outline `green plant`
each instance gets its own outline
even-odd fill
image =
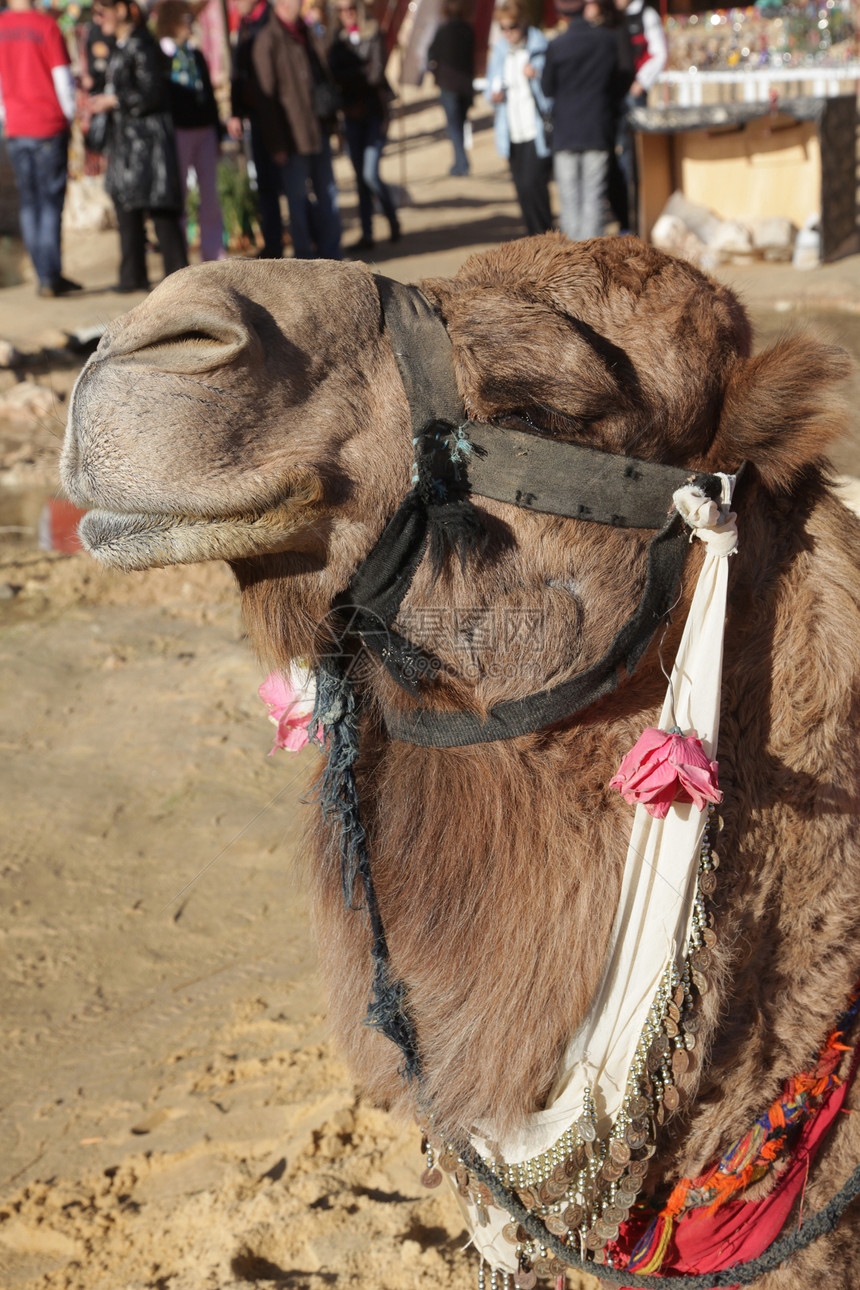
[[[218,163],[216,178],[216,189],[225,231],[225,242],[230,245],[246,245],[254,242],[254,230],[259,222],[258,202],[244,167],[231,160],[223,160]],[[199,234],[199,189],[196,183],[187,188],[186,208],[188,239],[189,245],[196,245]]]
[[[228,242],[253,240],[255,227],[259,224],[259,210],[257,196],[251,187],[246,169],[228,161],[221,161],[217,170],[217,191]]]

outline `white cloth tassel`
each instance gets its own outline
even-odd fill
[[[593,1088],[599,1136],[606,1136],[623,1103],[630,1069],[644,1024],[666,968],[674,960],[681,968],[690,930],[701,839],[708,816],[690,804],[674,803],[663,820],[653,818],[641,805],[636,807],[615,921],[609,940],[604,974],[588,1014],[571,1038],[546,1108],[530,1116],[519,1132],[500,1141],[490,1125],[482,1126],[485,1136],[472,1139],[483,1156],[491,1156],[487,1140],[495,1140],[506,1164],[521,1163],[546,1151],[582,1113],[585,1089]],[[736,477],[721,475],[723,490],[720,504],[712,501],[698,488],[689,485],[674,493],[674,505],[706,550],[660,719],[660,728],[667,730],[676,723],[686,735],[695,730],[709,758],[715,759],[718,737],[728,566],[727,558],[737,547],[736,517],[729,508]],[[501,1235],[507,1216],[493,1208],[488,1226],[477,1228],[473,1206],[466,1206],[477,1249],[492,1266],[513,1273],[517,1270],[514,1251]]]

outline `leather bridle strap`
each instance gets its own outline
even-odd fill
[[[380,301],[382,313],[410,409],[414,440],[435,421],[442,421],[458,427],[473,445],[468,470],[470,492],[527,509],[621,527],[661,529],[670,515],[672,492],[690,481],[691,470],[598,451],[587,446],[564,442],[539,431],[529,432],[467,419],[454,375],[452,344],[443,319],[419,289],[373,274]]]
[[[467,472],[472,493],[535,511],[619,527],[661,530],[672,511],[672,493],[691,481],[691,470],[603,452],[583,445],[559,441],[542,435],[469,420],[461,429],[473,445]]]
[[[616,526],[659,530],[649,544],[646,583],[636,610],[622,626],[603,657],[583,672],[535,695],[495,705],[486,715],[424,707],[383,713],[388,733],[395,740],[426,746],[452,747],[518,737],[574,716],[613,691],[634,670],[675,599],[688,548],[687,534],[671,503],[673,491],[693,481],[716,501],[722,485],[716,476],[634,459],[511,429],[467,420],[453,374],[451,342],[443,321],[420,291],[374,274],[382,311],[410,407],[416,461],[440,460],[439,445],[446,429],[452,437],[472,443],[467,466],[446,482],[447,504],[476,493],[524,508]],[[405,692],[416,695],[414,663],[423,653],[391,628],[425,551],[429,526],[446,507],[427,505],[426,476],[405,498],[338,602],[353,613],[354,630],[380,658]]]
[[[690,541],[679,516],[675,513],[649,544],[646,584],[636,609],[619,630],[606,653],[590,667],[558,685],[526,697],[497,704],[485,715],[423,707],[402,711],[387,710],[384,720],[391,739],[423,746],[452,747],[516,738],[575,716],[616,690],[623,679],[633,673],[662,619],[674,602]]]
[[[373,278],[380,300],[383,324],[387,328],[403,386],[409,403],[414,437],[423,432],[427,426],[437,419],[459,424],[465,418],[465,408],[455,380],[452,359],[453,347],[444,323],[430,302],[418,289],[374,273]]]

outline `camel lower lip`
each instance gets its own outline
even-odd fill
[[[78,533],[85,549],[107,567],[128,571],[218,559],[233,559],[287,549],[291,544],[291,536],[301,524],[294,503],[287,501],[258,515],[239,516],[189,517],[178,515],[90,510],[81,522]]]

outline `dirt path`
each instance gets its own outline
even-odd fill
[[[306,808],[299,801],[318,754],[267,758],[270,731],[255,690],[263,676],[242,636],[232,578],[221,565],[121,577],[102,572],[85,557],[40,553],[33,534],[45,497],[55,491],[58,438],[75,367],[57,365],[30,373],[49,392],[46,403],[0,412],[0,671],[5,792],[0,803],[0,983],[5,1029],[0,1092],[0,1289],[14,1290],[225,1290],[250,1284],[315,1289],[329,1285],[464,1290],[475,1285],[475,1260],[459,1253],[465,1239],[455,1207],[444,1194],[421,1192],[417,1134],[361,1103],[329,1039],[295,857]],[[409,114],[408,207],[396,258],[380,246],[380,267],[402,280],[453,272],[468,253],[518,232],[510,184],[492,151],[486,115],[477,120],[474,180],[450,180],[440,109],[418,105]],[[68,329],[109,319],[130,303],[106,294],[116,257],[115,235],[100,233],[69,246],[67,270],[88,283],[84,299],[38,302],[27,284],[0,292],[0,336],[31,348]],[[781,270],[750,288],[757,304],[781,307],[760,317],[767,332],[781,329],[799,290],[811,285]],[[859,474],[857,422],[837,457],[841,470]],[[860,352],[858,319],[833,314],[830,328]],[[351,239],[358,234],[348,165],[338,163]],[[827,270],[810,299],[840,305]],[[389,179],[402,179],[396,148],[386,162]],[[859,272],[852,261],[839,288]],[[0,397],[12,383],[0,372]]]

